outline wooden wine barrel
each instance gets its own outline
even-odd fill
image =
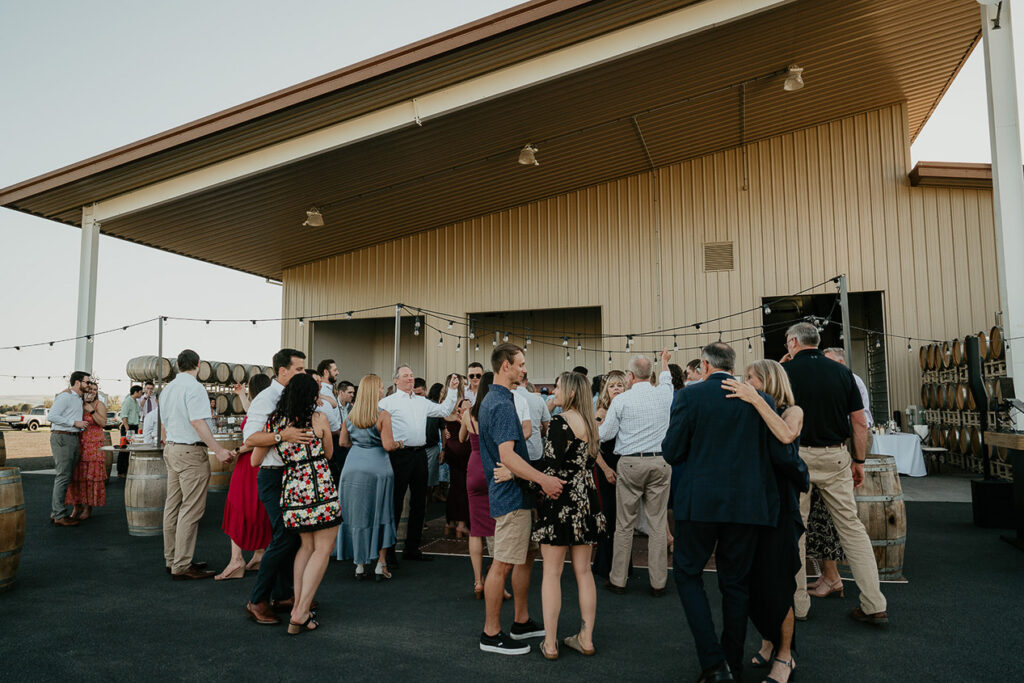
[[[197,380],[202,383],[209,383],[213,381],[213,369],[211,363],[205,360],[200,360],[198,365]]]
[[[250,380],[257,375],[263,374],[263,367],[259,365],[246,365],[246,381]]]
[[[961,427],[959,431],[959,452],[963,454],[968,455],[972,453],[971,448],[971,439],[970,430],[973,428]]]
[[[0,467],[4,467],[7,459],[4,433],[0,431]]]
[[[948,429],[940,425],[937,427],[938,437],[938,446],[944,448],[948,447],[947,441]]]
[[[213,373],[213,382],[224,385],[229,383],[231,381],[232,373],[232,367],[230,363],[215,362],[211,362],[211,365]]]
[[[973,395],[966,382],[960,382],[955,385],[955,401],[957,410],[976,410],[977,408]]]
[[[857,504],[858,516],[865,525],[873,547],[881,580],[901,579],[904,560],[906,535],[906,511],[895,458],[888,456],[875,456],[867,459],[864,469],[864,483],[854,491]]]
[[[941,365],[943,369],[948,369],[953,366],[952,359],[952,349],[951,344],[947,341],[942,342],[940,347]]]
[[[155,448],[150,450],[132,451],[130,455],[124,497],[129,536],[161,536],[163,531],[163,514],[165,505],[167,488],[167,472],[161,449]]]
[[[962,452],[960,449],[961,444],[960,439],[960,428],[954,426],[949,429],[946,446],[951,453],[958,453]]]
[[[170,359],[153,356],[140,356],[129,360],[126,367],[126,373],[131,380],[142,381],[148,380],[161,381],[168,381],[172,379],[174,374]]]
[[[939,425],[931,424],[933,425],[929,425],[929,434],[930,442],[933,447],[942,447],[941,440],[941,431]]]
[[[0,467],[0,593],[9,590],[13,585],[19,564],[24,543],[26,526],[24,492],[22,487],[20,467]]]
[[[263,369],[263,373],[268,377],[272,379],[276,378],[276,374],[272,366],[264,366]]]
[[[937,370],[939,366],[938,349],[936,344],[929,344],[927,347],[927,357],[929,370]]]
[[[979,355],[982,362],[988,359],[989,345],[988,333],[981,331],[976,334],[979,342]]]
[[[919,360],[920,368],[923,372],[928,370],[928,354],[926,345],[919,348]]]
[[[1004,356],[1005,351],[1001,327],[997,326],[993,326],[989,333],[988,356],[989,360],[1001,360]]]
[[[229,415],[231,412],[231,397],[227,394],[219,393],[213,395],[213,399],[215,402],[215,410],[218,415]]]
[[[957,384],[950,383],[946,385],[946,404],[945,406],[946,410],[957,410],[956,396],[957,392]]]
[[[921,387],[921,404],[924,409],[931,409],[930,400],[930,384],[924,383]]]
[[[231,380],[235,383],[242,383],[247,381],[247,371],[245,366],[240,364],[233,364],[231,367]]]
[[[977,427],[970,427],[968,430],[969,449],[970,453],[977,457],[981,457],[982,453],[981,433]]]
[[[230,397],[230,410],[233,415],[243,415],[245,412],[242,400],[240,396],[236,394],[232,394]]]
[[[219,492],[228,490],[232,473],[234,468],[234,462],[227,464],[221,462],[212,451],[208,450],[211,474],[207,491]],[[241,432],[232,434],[219,434],[213,435],[218,443],[229,451],[241,446],[243,442]]]
[[[964,347],[961,339],[958,338],[953,340],[951,345],[952,365],[956,367],[960,367],[966,364],[966,359],[964,351]]]

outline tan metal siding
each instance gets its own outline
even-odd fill
[[[324,314],[396,302],[455,313],[600,306],[600,330],[607,334],[624,334],[700,321],[759,305],[763,297],[785,296],[840,273],[849,274],[851,291],[882,291],[888,332],[941,339],[987,328],[999,306],[991,190],[909,186],[909,135],[906,106],[896,105],[753,143],[748,148],[749,190],[743,191],[743,150],[732,149],[477,218],[284,271],[284,315]],[[916,350],[908,354],[905,339],[888,340],[891,404],[897,410],[917,401],[919,381]],[[725,338],[750,337],[755,351],[747,354],[745,341],[735,342],[740,366],[764,353],[759,339],[760,311],[676,335],[680,347],[694,347],[716,339],[720,328],[753,327],[749,332],[725,333]],[[434,382],[450,369],[463,369],[470,354],[457,354],[449,341],[439,350],[432,332],[424,342],[425,377]],[[736,269],[725,272],[703,272],[702,244],[734,241]],[[608,369],[607,354],[577,354],[571,339],[571,356],[597,372]],[[635,350],[646,352],[673,342],[670,333],[659,339],[638,340]],[[284,325],[285,344],[305,344],[296,325]],[[625,366],[624,341],[603,345],[615,353],[615,367]],[[484,339],[478,359],[485,360],[491,344]],[[684,362],[697,353],[683,350],[677,359]],[[769,357],[779,357],[782,349],[767,349]],[[571,316],[560,326],[574,331]],[[834,292],[831,283],[814,293]],[[544,373],[559,369],[547,363]]]

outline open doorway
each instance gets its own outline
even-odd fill
[[[876,422],[884,422],[890,418],[886,356],[886,346],[882,291],[849,292],[851,339],[851,357],[848,362],[853,372],[863,379],[868,389],[871,412]],[[770,313],[764,315],[765,333],[765,355],[769,358],[780,358],[785,352],[785,332],[789,323],[811,316],[833,321],[839,324],[827,324],[821,334],[823,348],[843,346],[842,331],[843,309],[838,304],[838,293],[789,297],[779,301],[764,297],[763,304],[771,302]],[[882,334],[869,334],[867,330],[875,331]]]

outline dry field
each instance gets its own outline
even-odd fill
[[[36,433],[18,430],[4,430],[0,431],[5,443],[7,459],[51,457],[49,443],[50,433],[48,429],[42,429]]]

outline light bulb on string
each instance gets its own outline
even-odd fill
[[[475,351],[478,352],[479,352],[480,349],[479,344],[480,343],[476,343],[475,346]]]
[[[608,363],[611,364],[613,363],[613,359],[611,353],[609,353],[608,359]]]
[[[752,344],[748,339],[747,351],[749,352],[753,352],[753,349]]]
[[[508,342],[509,340],[509,334],[506,330],[503,335],[503,342]]]
[[[527,335],[525,339],[525,343],[526,345],[530,345],[532,340],[531,339],[530,335]]]
[[[576,345],[576,350],[579,351],[583,349],[581,341],[578,337]]]
[[[565,347],[569,346],[568,345],[568,338],[565,336],[563,336],[562,342],[562,346]]]
[[[447,325],[447,329],[450,330],[452,329],[454,323],[452,322],[454,321],[449,320]]]
[[[679,349],[678,344],[676,339],[677,338],[673,337],[673,351],[678,353]]]
[[[907,348],[908,352],[911,351],[912,351],[912,342],[911,338],[908,338]]]
[[[257,320],[253,319],[252,318],[251,322],[253,326],[257,326]]]
[[[351,320],[353,316],[353,311],[348,311],[346,314],[346,318],[347,320]]]
[[[439,340],[437,345],[440,349],[440,347],[443,347],[444,340],[442,335],[441,337],[440,335]]]
[[[421,324],[419,319],[418,316],[415,320],[414,329],[414,335],[417,336],[421,333],[420,332]]]
[[[875,347],[876,349],[880,349],[881,347],[881,338],[879,337],[880,338],[876,338]]]
[[[304,325],[304,321],[302,317],[299,317],[298,320],[298,325],[301,327],[305,326]]]
[[[571,359],[570,353],[567,350],[565,357],[565,358],[567,361]]]
[[[492,347],[496,347],[497,343],[497,339],[496,336],[493,340],[492,338]]]
[[[767,304],[765,304],[763,308],[764,315],[770,315],[771,313],[771,307]]]
[[[474,339],[475,337],[475,331],[471,328],[469,332],[469,339]]]
[[[206,320],[205,323],[207,325],[209,325],[211,321],[210,320]],[[300,325],[301,323],[301,318],[300,320]]]
[[[701,328],[701,324],[699,323],[695,323],[694,326],[695,330],[699,331]]]
[[[93,336],[91,335],[87,335],[86,338],[87,343],[89,344],[93,344]]]
[[[128,328],[128,326],[126,325],[122,327],[122,331],[126,331]]]
[[[14,347],[16,351],[20,351],[21,349],[21,347],[20,346],[16,346]],[[52,343],[51,344],[52,346]]]
[[[764,334],[762,334],[760,338],[762,343],[764,343],[766,342],[766,338]]]
[[[461,339],[459,339],[458,343],[457,341],[456,352],[460,352],[461,350]]]

